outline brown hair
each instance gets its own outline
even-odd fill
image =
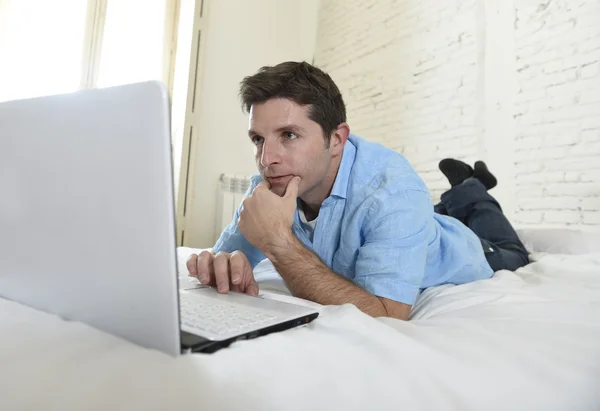
[[[240,87],[240,96],[244,109],[249,112],[252,104],[261,103],[273,98],[283,98],[291,100],[300,105],[309,105],[309,118],[320,125],[328,145],[331,134],[339,124],[346,121],[346,109],[339,89],[328,74],[306,62],[284,62],[277,65],[262,67],[256,74],[244,78]]]

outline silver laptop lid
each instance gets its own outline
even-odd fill
[[[0,103],[0,296],[73,320],[77,320],[144,346],[175,355],[180,351],[175,237],[168,93],[159,82],[142,83],[63,95]]]

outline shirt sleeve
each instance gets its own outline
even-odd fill
[[[433,206],[427,191],[413,189],[402,191],[375,204],[367,214],[363,245],[359,248],[355,269],[355,283],[374,295],[410,305],[414,304],[419,292],[425,272],[429,241],[435,234],[433,223]]]
[[[231,223],[223,231],[213,248],[214,253],[223,252],[230,253],[237,250],[243,252],[247,257],[253,269],[257,266],[259,262],[266,258],[263,253],[251,244],[240,231],[238,227],[238,220],[242,206],[241,208],[241,204],[235,212]],[[244,196],[244,198],[251,194],[254,189],[261,181],[260,177],[256,176],[252,178],[250,186]]]

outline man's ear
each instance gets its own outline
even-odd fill
[[[343,151],[344,146],[347,140],[350,133],[350,129],[348,123],[340,123],[337,127],[330,135],[330,140],[329,149],[333,155],[340,155]]]

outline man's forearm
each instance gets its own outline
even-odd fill
[[[307,249],[293,235],[288,239],[287,243],[271,247],[265,254],[271,261],[286,283],[287,287],[295,296],[325,305],[339,305],[349,303],[353,304],[362,311],[374,317],[388,315],[385,304],[377,297],[357,286],[353,283],[330,270],[314,253]]]

